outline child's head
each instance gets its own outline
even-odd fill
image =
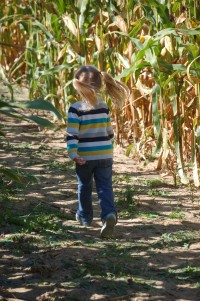
[[[115,104],[115,105],[120,106],[128,97],[130,93],[129,88],[121,82],[114,80],[112,76],[105,72],[101,72],[93,66],[87,65],[81,67],[76,71],[73,82],[74,87],[78,92],[83,99],[84,100],[89,102],[92,106],[96,105],[98,101],[97,97],[105,83],[106,91],[109,95]]]

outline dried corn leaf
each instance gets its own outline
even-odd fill
[[[169,53],[173,56],[173,47],[171,38],[169,36],[165,36],[165,47]]]
[[[103,42],[95,33],[95,41],[98,52],[102,52],[104,48],[103,47]]]
[[[128,33],[128,28],[126,23],[123,18],[119,15],[117,16],[115,16],[114,21],[115,23],[119,28],[122,32],[127,33]]]
[[[78,31],[73,21],[70,17],[71,16],[66,15],[64,16],[62,16],[62,18],[64,22],[65,26],[67,26],[67,27],[73,35],[77,38],[78,38]]]

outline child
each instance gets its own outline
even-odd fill
[[[112,237],[117,221],[117,214],[114,203],[114,198],[112,186],[113,143],[114,136],[110,118],[110,112],[107,106],[101,99],[101,91],[104,85],[107,92],[113,101],[118,102],[124,102],[129,95],[129,91],[128,87],[120,82],[115,80],[105,72],[101,72],[93,66],[87,65],[79,68],[75,74],[73,85],[81,97],[83,99],[71,105],[68,112],[67,147],[70,158],[76,162],[76,171],[78,182],[78,209],[76,215],[76,220],[83,226],[90,226],[93,219],[92,192],[93,177],[96,185],[96,189],[101,209],[101,218],[103,225],[101,229],[101,237]]]

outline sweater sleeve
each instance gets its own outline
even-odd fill
[[[67,136],[67,148],[69,156],[73,161],[74,159],[74,158],[78,156],[77,152],[78,148],[79,134],[80,120],[78,115],[78,111],[75,108],[71,107],[70,106],[68,113],[68,117]]]

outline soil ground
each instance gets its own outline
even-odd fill
[[[99,217],[100,211],[96,194],[94,189],[94,220],[91,227],[85,229],[74,220],[77,206],[77,183],[73,163],[69,159],[65,150],[65,128],[55,131],[41,129],[35,124],[0,115],[2,130],[7,137],[0,137],[0,164],[15,170],[26,181],[25,185],[18,184],[6,177],[1,178],[0,199],[0,300],[22,300],[31,301],[76,300],[85,301],[89,300],[142,301],[151,300],[162,301],[200,301],[200,191],[191,186],[173,185],[173,180],[170,176],[163,177],[155,168],[156,162],[145,166],[143,161],[126,157],[124,148],[116,146],[114,152],[113,183],[119,219],[113,239],[101,240],[100,235],[101,222]]]

